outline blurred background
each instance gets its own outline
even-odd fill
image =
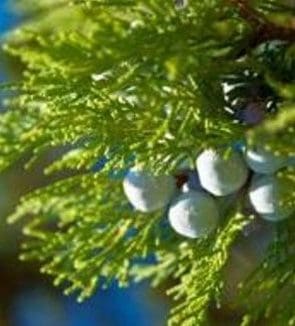
[[[7,226],[6,217],[13,209],[21,195],[45,183],[41,170],[29,172],[23,170],[21,163],[0,176],[0,326],[125,326],[129,325],[146,326],[152,326],[165,325],[169,305],[164,300],[164,291],[153,292],[147,284],[133,285],[127,290],[119,289],[115,284],[108,290],[99,290],[97,294],[83,304],[76,303],[75,298],[62,296],[61,289],[55,289],[52,285],[50,280],[39,274],[39,266],[18,261],[21,238],[21,226]],[[17,17],[14,13],[10,11],[6,0],[0,0],[0,35],[2,39],[6,32],[21,22],[21,17]],[[17,78],[18,70],[17,64],[1,54],[0,59],[0,81],[8,81]],[[4,109],[0,103],[0,111]]]

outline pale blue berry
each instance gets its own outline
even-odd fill
[[[169,209],[168,215],[169,221],[173,229],[179,234],[189,238],[200,238],[209,235],[217,227],[218,221],[218,208],[213,198],[209,195],[203,192],[195,191],[190,191],[182,194],[173,201]]]
[[[225,196],[233,193],[240,189],[245,183],[247,179],[248,175],[248,170],[246,165],[242,157],[239,153],[235,152],[230,153],[229,157],[225,158],[223,154],[211,149],[209,149],[201,153],[197,159],[196,163],[198,171],[201,184],[203,188],[212,194],[216,196]]]
[[[136,210],[143,212],[151,212],[162,208],[166,206],[170,201],[173,196],[176,189],[176,185],[174,177],[170,176],[155,176],[145,171],[140,171],[135,169],[131,169],[127,174],[124,179],[123,184],[124,191],[129,201],[133,206]]]
[[[294,209],[285,207],[280,204],[280,201],[284,196],[283,192],[284,188],[280,182],[277,176],[273,175],[255,175],[252,180],[249,191],[249,198],[252,205],[255,210],[262,218],[266,220],[275,222],[283,220],[289,217]]]
[[[254,172],[262,174],[272,174],[274,173],[283,167],[287,164],[287,161],[285,157],[279,156],[274,155],[271,151],[266,150],[262,147],[257,147],[254,149],[247,149],[245,154],[245,158],[248,165]]]

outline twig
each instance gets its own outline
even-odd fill
[[[295,42],[295,29],[282,26],[280,26],[268,20],[264,15],[260,13],[250,6],[248,0],[224,0],[229,4],[238,9],[240,16],[244,19],[250,24],[254,31],[253,39],[251,41],[251,46],[254,47],[258,45],[267,41],[276,40],[280,40],[290,42]]]

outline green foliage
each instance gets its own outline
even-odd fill
[[[43,263],[42,272],[54,276],[56,286],[64,282],[71,285],[64,291],[68,294],[77,290],[81,291],[80,301],[91,295],[98,284],[107,286],[115,277],[122,287],[128,282],[132,260],[138,257],[144,257],[148,254],[154,252],[160,241],[159,215],[151,216],[148,223],[143,216],[134,216],[126,204],[121,192],[120,182],[116,181],[110,182],[107,177],[99,175],[87,174],[82,176],[71,177],[46,188],[38,190],[24,198],[14,214],[10,216],[10,222],[13,222],[24,216],[31,215],[30,221],[24,229],[24,233],[33,239],[24,245],[24,252],[20,258],[25,259],[36,259]],[[132,235],[129,233],[132,227]]]
[[[162,225],[166,219],[162,211],[149,216],[132,212],[122,195],[121,181],[109,176],[110,172],[128,168],[135,161],[155,173],[174,173],[180,162],[186,159],[193,160],[203,148],[223,146],[239,139],[252,143],[262,142],[266,147],[290,156],[295,155],[295,48],[292,42],[271,39],[252,46],[255,29],[234,5],[235,1],[209,0],[192,1],[186,9],[177,11],[170,0],[118,1],[18,0],[16,8],[25,12],[26,22],[7,36],[4,49],[23,62],[25,69],[21,82],[2,86],[14,93],[6,101],[7,109],[0,120],[0,169],[4,170],[24,156],[30,157],[27,167],[38,161],[40,155],[53,148],[64,147],[66,152],[45,169],[48,174],[71,170],[76,174],[25,196],[10,218],[11,223],[24,217],[29,220],[24,232],[29,238],[23,247],[22,259],[37,259],[42,265],[42,272],[53,276],[55,284],[66,286],[66,293],[78,292],[81,300],[90,296],[98,286],[106,286],[115,278],[121,286],[126,286],[131,279],[140,280],[150,278],[155,286],[172,277],[179,283],[168,292],[178,302],[170,317],[170,325],[197,325],[208,323],[206,309],[213,301],[222,301],[223,282],[222,273],[232,244],[241,230],[251,219],[236,206],[223,218],[219,230],[207,239],[191,241],[184,240]],[[278,325],[294,324],[295,300],[288,295],[288,305],[278,305],[276,298],[290,286],[294,288],[294,222],[280,224],[277,228],[278,237],[269,256],[244,289],[257,289],[267,297],[264,305],[252,307],[250,302],[244,321],[250,323],[264,315],[274,315]],[[261,100],[274,106],[267,114],[266,122],[258,127],[250,129],[234,120],[232,113],[225,110],[226,105],[232,109],[235,101],[251,100],[253,85],[263,85],[267,90],[267,96]],[[250,1],[256,11],[273,21],[292,11],[277,1]],[[283,204],[295,207],[295,169],[286,169],[280,173],[286,184],[286,194]],[[103,172],[92,173],[91,168],[102,155],[109,159]],[[224,82],[239,86],[230,95],[230,100],[225,101],[222,86]],[[140,264],[139,260],[154,253],[158,262],[149,266]]]

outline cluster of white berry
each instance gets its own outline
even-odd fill
[[[171,226],[177,233],[190,238],[199,238],[207,235],[217,228],[220,219],[225,207],[235,200],[241,189],[243,189],[242,193],[246,193],[254,213],[257,213],[262,219],[275,222],[282,220],[290,216],[293,209],[284,207],[279,203],[282,197],[282,188],[276,172],[281,169],[293,164],[292,159],[275,155],[262,148],[257,148],[240,151],[232,150],[226,157],[223,152],[211,149],[205,150],[196,158],[196,170],[183,169],[178,176],[154,176],[147,172],[136,168],[130,170],[125,177],[123,185],[126,196],[135,209],[142,212],[151,212],[168,207],[168,218]],[[183,179],[180,183],[179,176]]]

